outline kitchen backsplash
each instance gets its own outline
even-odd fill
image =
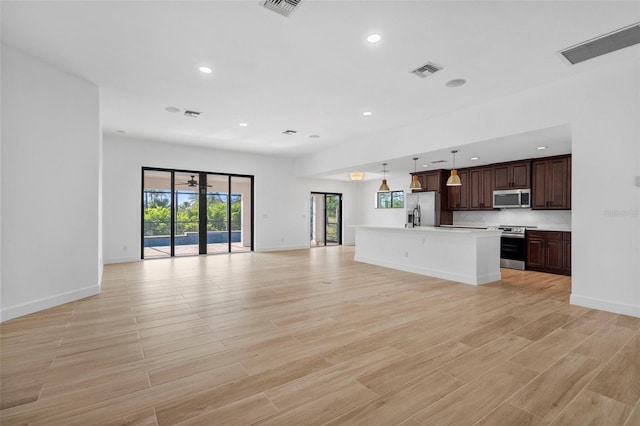
[[[479,226],[504,225],[534,226],[543,229],[571,230],[571,210],[542,210],[520,209],[503,209],[492,211],[453,211],[453,225],[462,226]]]

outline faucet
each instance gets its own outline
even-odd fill
[[[418,203],[415,208],[413,210],[413,226],[420,226],[420,206]]]

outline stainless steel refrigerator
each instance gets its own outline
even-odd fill
[[[440,226],[440,193],[433,191],[427,192],[405,193],[406,220],[405,227],[426,226]]]

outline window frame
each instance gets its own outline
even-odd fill
[[[394,191],[380,191],[376,192],[375,203],[375,209],[405,209],[405,190],[396,190]],[[389,193],[389,198],[388,205],[382,205],[381,196]],[[396,200],[396,197],[400,198],[399,196],[401,194],[401,200]],[[394,203],[398,204],[400,205],[394,205]],[[386,200],[384,204],[387,204]]]

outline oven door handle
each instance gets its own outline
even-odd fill
[[[503,252],[513,252],[518,253],[520,250],[518,248],[514,248],[504,247],[502,249]]]
[[[520,239],[524,239],[526,237],[523,235],[504,235],[503,233],[502,238]]]

